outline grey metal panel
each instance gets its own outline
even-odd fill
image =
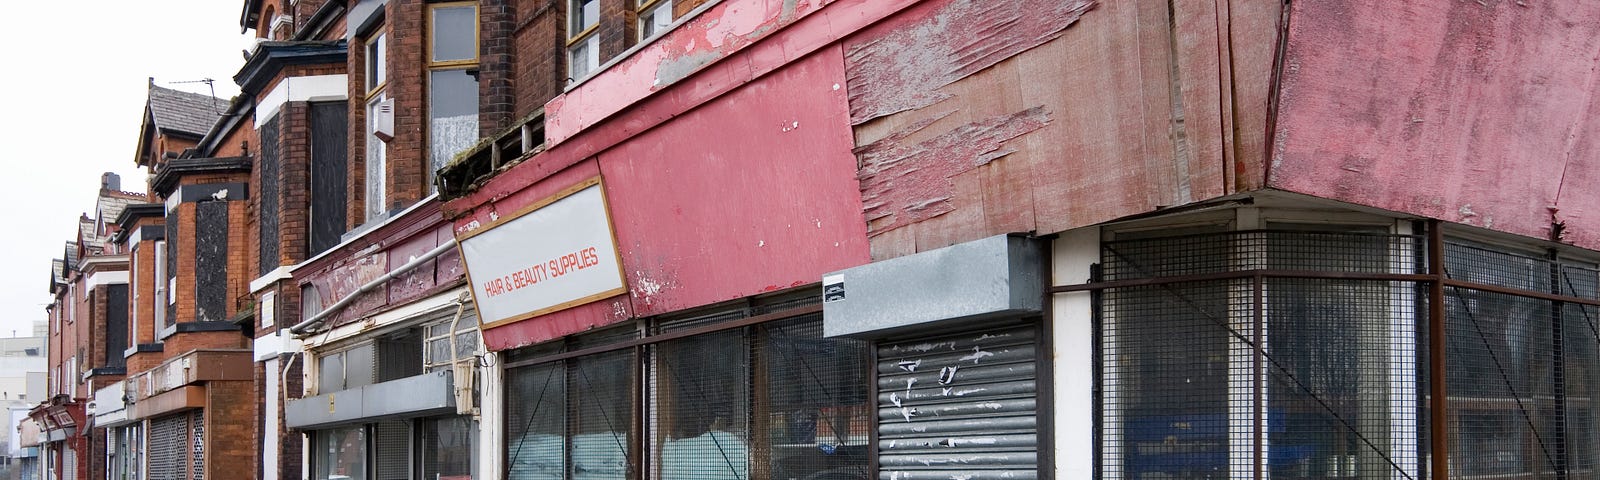
[[[1001,235],[848,269],[824,275],[824,332],[827,337],[847,336],[861,338],[880,338],[935,326],[943,327],[979,319],[1035,313],[1042,311],[1043,287],[1041,264],[1044,258],[1041,243],[1029,238]]]
[[[1039,457],[1037,387],[1038,327],[1014,324],[1002,328],[878,343],[878,459],[881,479],[1024,479],[1036,477]]]
[[[291,400],[285,408],[286,425],[290,428],[313,429],[352,423],[362,423],[387,418],[421,416],[454,411],[453,378],[450,371],[438,371],[297,400]]]

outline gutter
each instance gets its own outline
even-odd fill
[[[457,241],[453,237],[447,242],[442,244],[418,257],[413,258],[405,264],[361,286],[356,290],[312,317],[289,328],[292,334],[299,335],[306,335],[309,329],[321,323],[333,315],[339,312],[365,293],[384,285],[391,280],[414,269],[456,247]]]

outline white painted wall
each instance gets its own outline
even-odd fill
[[[1054,295],[1052,306],[1052,368],[1054,376],[1053,405],[1055,465],[1055,478],[1068,479],[1092,478],[1094,469],[1093,364],[1094,333],[1092,320],[1093,306],[1089,291]],[[1091,266],[1099,260],[1100,231],[1096,226],[1064,232],[1052,244],[1052,285],[1071,285],[1088,283]]]

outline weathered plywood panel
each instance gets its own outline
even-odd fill
[[[1291,8],[1273,158],[1268,184],[1272,187],[1539,238],[1551,237],[1553,223],[1565,223],[1566,239],[1589,248],[1600,248],[1600,224],[1590,214],[1600,202],[1593,184],[1593,152],[1597,136],[1593,94],[1600,41],[1600,9],[1579,0],[1540,2],[1391,2],[1359,0],[1342,2],[1296,2]]]
[[[861,164],[862,193],[875,259],[906,251],[920,251],[1000,233],[1035,231],[1050,233],[1236,192],[1236,176],[1263,178],[1260,173],[1277,13],[1262,0],[1210,0],[1095,2],[1013,2],[997,4],[964,0],[937,0],[922,3],[845,41],[852,113]],[[1233,32],[1238,14],[1240,28],[1267,28],[1244,36]],[[1241,94],[1233,82],[1245,76],[1251,84]],[[1239,156],[1240,144],[1257,152]],[[1236,14],[1233,3],[1249,3]],[[1239,47],[1237,41],[1262,43]],[[907,228],[910,234],[889,234]]]

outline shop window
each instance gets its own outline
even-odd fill
[[[643,40],[652,38],[666,30],[673,20],[673,0],[651,0],[641,1],[638,10],[638,38]]]
[[[458,322],[451,319],[424,326],[425,336],[423,349],[424,359],[424,370],[429,371],[448,370],[452,361],[457,361],[474,358],[478,349],[479,335],[476,316],[468,313]],[[453,325],[457,328],[452,337],[450,330]]]
[[[474,2],[430,4],[428,100],[430,176],[445,165],[459,153],[470,147],[478,141],[478,23],[477,7]]]
[[[368,480],[366,429],[361,426],[342,428],[315,432],[312,450],[313,478],[320,480]]]
[[[1553,258],[1550,254],[1516,251],[1474,242],[1451,240],[1444,250],[1446,272],[1451,278],[1512,289],[1508,292],[1446,287],[1446,386],[1448,390],[1452,475],[1467,478],[1510,477],[1555,478],[1559,475],[1591,476],[1597,464],[1596,431],[1592,413],[1598,405],[1594,393],[1600,385],[1597,375],[1600,313],[1594,306],[1547,300],[1513,293],[1519,291],[1550,293],[1595,300],[1600,280],[1594,265]]]
[[[1219,478],[1266,471],[1274,478],[1382,477],[1417,474],[1419,421],[1416,357],[1416,287],[1375,279],[1240,277],[1105,289],[1100,341],[1102,368],[1101,469],[1104,478]],[[1346,228],[1335,231],[1304,231],[1297,225],[1280,224],[1267,231],[1211,233],[1114,241],[1103,244],[1103,279],[1109,281],[1220,274],[1245,270],[1330,272],[1345,275],[1415,273],[1417,237]]]
[[[568,28],[567,43],[568,74],[569,82],[585,78],[598,68],[600,61],[598,26],[600,15],[600,0],[568,0]]]
[[[318,394],[326,394],[373,384],[377,377],[375,347],[375,343],[366,343],[317,357],[318,370]]]
[[[865,341],[822,339],[820,314],[718,330],[717,323],[747,317],[747,313],[657,322],[653,330],[663,335],[699,328],[703,333],[623,348],[550,362],[538,362],[537,357],[612,343],[614,339],[583,337],[511,353],[506,376],[508,413],[506,417],[508,478],[515,480],[559,478],[586,479],[627,479],[866,478],[868,425],[871,409],[866,393],[868,357]],[[647,472],[640,468],[641,461],[651,465]]]
[[[467,480],[475,477],[473,469],[476,464],[476,450],[473,444],[477,434],[476,423],[468,416],[450,417],[418,420],[421,439],[421,467],[424,479],[455,480]]]
[[[1099,466],[1102,478],[1185,478],[1269,475],[1273,478],[1422,478],[1428,475],[1428,452],[1447,444],[1451,478],[1588,478],[1600,463],[1595,416],[1600,367],[1600,272],[1595,263],[1567,258],[1563,253],[1449,238],[1443,244],[1443,351],[1428,352],[1430,283],[1402,275],[1428,272],[1426,245],[1420,236],[1387,234],[1381,230],[1269,223],[1260,231],[1120,236],[1102,244],[1101,280],[1147,282],[1101,289]],[[1445,438],[1429,438],[1429,358],[1443,358]]]

